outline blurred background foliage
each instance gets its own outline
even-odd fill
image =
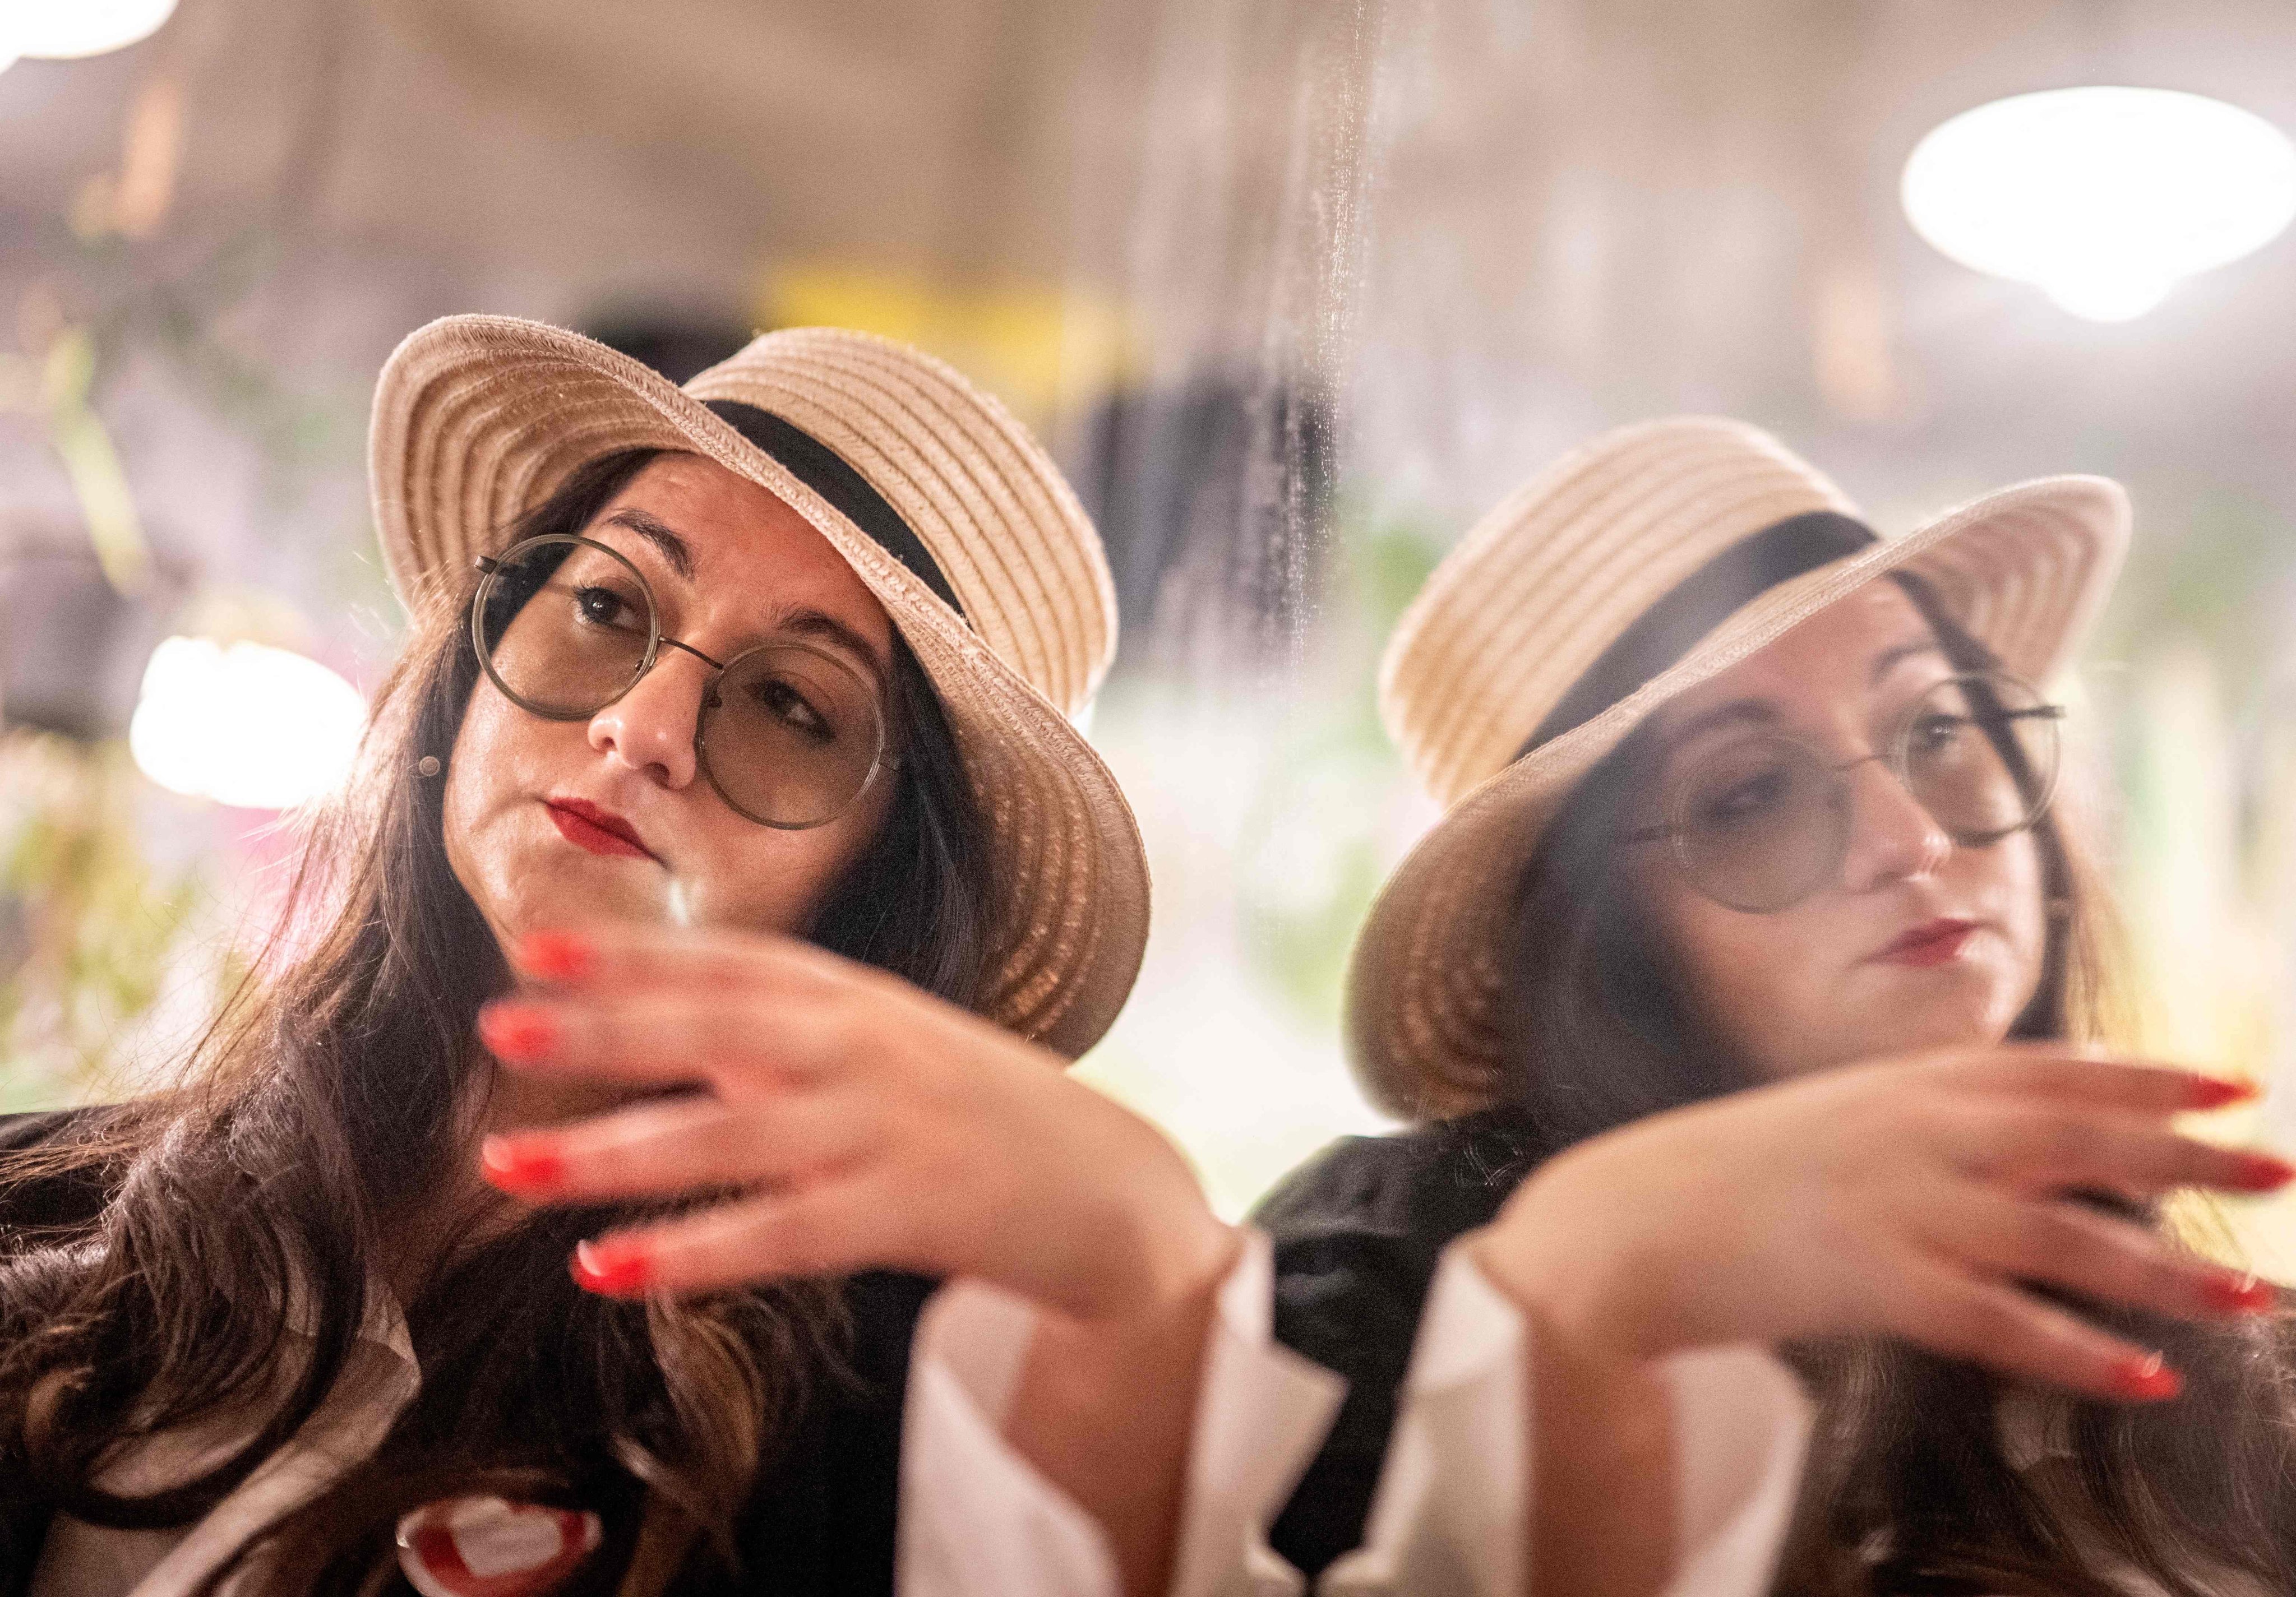
[[[8,973],[0,988],[0,1113],[100,1098],[125,1091],[135,1034],[154,1009],[177,961],[197,897],[194,873],[158,867],[143,850],[134,812],[141,779],[118,743],[89,748],[53,734],[17,732],[0,741],[0,968]]]

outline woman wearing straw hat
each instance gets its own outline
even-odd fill
[[[2296,1418],[2269,1288],[2177,1250],[2147,1223],[2158,1196],[2185,1184],[2260,1192],[2290,1179],[2280,1159],[2180,1139],[2167,1117],[2241,1097],[2240,1088],[2093,1052],[2103,1001],[2101,905],[2083,867],[2080,826],[2054,798],[2062,709],[2043,694],[2104,598],[2128,536],[2125,495],[2103,479],[2066,477],[2007,488],[1900,537],[1877,538],[1836,487],[1761,433],[1727,421],[1680,418],[1607,434],[1541,475],[1468,535],[1406,613],[1384,661],[1382,705],[1390,731],[1448,813],[1386,884],[1353,958],[1349,1030],[1364,1085],[1414,1130],[1339,1144],[1286,1181],[1258,1216],[1277,1239],[1280,1335],[1352,1380],[1348,1408],[1275,1530],[1275,1545],[1311,1571],[1365,1542],[1324,1578],[1330,1592],[1409,1564],[1472,1572],[1477,1591],[1519,1590],[1526,1554],[1540,1591],[1731,1593],[1780,1591],[2212,1594],[2291,1589],[2296,1515],[2286,1450]],[[1805,1480],[1800,1401],[1763,1354],[1686,1351],[1791,1340],[1819,1416]],[[1429,1550],[1425,1500],[1448,1503],[1450,1551]],[[1523,1478],[1540,1484],[1539,1522],[1524,1548]],[[1527,1440],[1518,1388],[1538,1394]]]
[[[1149,888],[1130,811],[1072,724],[1111,655],[1115,610],[1098,540],[1046,455],[1000,408],[939,364],[889,341],[825,329],[768,334],[683,389],[570,332],[504,318],[455,317],[413,334],[381,374],[372,435],[373,489],[387,568],[414,622],[346,801],[316,823],[267,969],[232,999],[171,1092],[128,1105],[0,1126],[0,1592],[20,1593],[707,1592],[865,1593],[891,1586],[897,1494],[912,1591],[954,1589],[970,1521],[947,1499],[1034,1465],[1095,1515],[1134,1585],[1158,1585],[1178,1510],[1200,1352],[1241,1248],[1160,1136],[1059,1069],[1108,1027],[1135,978]],[[903,1437],[904,1373],[928,1275],[970,1278],[925,1329]],[[1263,1350],[1240,1333],[1212,1393]]]

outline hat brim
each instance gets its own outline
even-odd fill
[[[512,318],[459,315],[418,329],[393,354],[378,381],[370,440],[371,484],[383,561],[394,588],[411,610],[463,594],[472,564],[583,463],[628,448],[696,453],[767,489],[795,510],[837,550],[884,608],[940,697],[989,834],[992,875],[990,990],[981,1010],[990,1019],[1073,1059],[1101,1038],[1120,1009],[1138,972],[1148,930],[1148,865],[1136,823],[1111,771],[1064,714],[996,653],[917,577],[809,487],[689,394],[644,365],[569,331]]]
[[[1725,671],[1807,619],[1894,570],[1918,572],[1933,586],[1951,613],[2017,674],[2045,683],[2062,669],[2100,610],[2125,555],[2131,518],[2124,490],[2106,479],[2070,475],[2018,485],[1972,502],[1915,531],[1784,583],[1751,600],[1669,668],[1594,718],[1521,757],[1468,792],[1408,853],[1380,893],[1351,954],[1345,989],[1350,1059],[1365,1093],[1384,1111],[1412,1121],[1446,1118],[1489,1105],[1501,1092],[1505,1043],[1498,1026],[1510,903],[1539,838],[1580,781],[1666,701]]]

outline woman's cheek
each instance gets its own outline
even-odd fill
[[[720,842],[701,873],[705,879],[692,884],[695,913],[721,922],[800,936],[809,934],[834,889],[873,842],[887,809],[882,803],[865,807],[824,826],[796,832],[776,831],[744,822]]]
[[[1734,929],[1741,934],[1724,941],[1719,951],[1727,962],[1705,1008],[1710,1025],[1747,1069],[1762,1080],[1781,1080],[1814,1067],[1812,1030],[1827,995],[1812,988],[1816,968],[1807,948],[1794,946],[1790,940],[1759,935],[1772,930],[1776,917],[1761,917],[1759,926]]]
[[[1658,930],[1673,983],[1685,1000],[1693,1022],[1710,1037],[1767,1078],[1787,1072],[1793,1048],[1790,1036],[1779,1035],[1806,1003],[1786,989],[1800,968],[1798,961],[1781,957],[1775,930],[1779,916],[1747,916],[1726,909],[1681,883],[1678,872],[1648,872],[1637,884],[1650,923]]]
[[[491,713],[484,683],[475,692],[458,731],[444,775],[441,830],[451,872],[489,923],[501,931],[502,919],[494,881],[502,872],[490,869],[484,823],[490,809],[490,784],[497,779],[501,762],[496,744],[501,731],[500,717]]]
[[[2005,1036],[2040,985],[2050,927],[2038,844],[2033,834],[2025,831],[1987,848],[1965,850],[1959,856],[1972,879],[1973,901],[1984,905],[2001,932],[1984,951],[1994,989],[1986,1022],[1996,1036]]]

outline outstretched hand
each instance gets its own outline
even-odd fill
[[[2248,1095],[2247,1090],[2190,1072],[2097,1057],[2066,1044],[2013,1044],[1864,1063],[1658,1115],[1582,1143],[1546,1163],[1470,1243],[1483,1271],[1551,1324],[1588,1344],[1641,1357],[1693,1346],[1839,1334],[1896,1334],[1937,1352],[2103,1397],[2145,1401],[2174,1396],[2179,1379],[2160,1358],[2026,1289],[2028,1283],[2185,1318],[2262,1311],[2277,1301],[2274,1288],[2182,1251],[2148,1229],[2063,1196],[2085,1189],[2144,1198],[2185,1185],[2256,1192],[2283,1186],[2296,1171],[2273,1155],[2218,1147],[2178,1134],[2168,1122],[2177,1111],[2217,1108]]]
[[[1236,1236],[1211,1214],[1179,1152],[1150,1124],[1064,1074],[1066,1061],[893,976],[788,937],[615,927],[527,937],[512,962],[535,987],[482,1011],[481,1040],[509,1069],[686,1090],[562,1126],[488,1137],[480,1156],[488,1180],[527,1201],[554,1204],[709,1199],[696,1212],[585,1242],[573,1266],[586,1287],[612,1294],[702,1292],[773,1279],[885,1267],[980,1279],[1083,1320],[1154,1314],[1203,1291],[1234,1260]]]

